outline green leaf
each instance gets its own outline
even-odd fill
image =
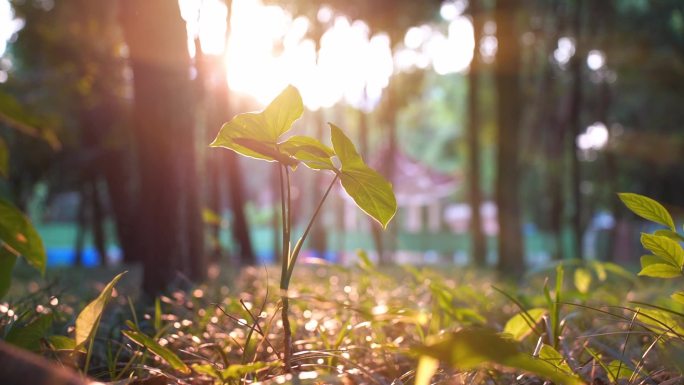
[[[232,364],[227,368],[221,371],[221,375],[224,382],[232,379],[235,380],[239,379],[245,375],[257,372],[259,370],[270,367],[275,367],[280,366],[280,362],[269,362],[257,361],[257,362],[246,364],[241,365],[237,364]]]
[[[52,314],[41,314],[40,316],[28,324],[21,326],[14,325],[7,335],[5,341],[16,346],[35,352],[41,351],[41,346],[40,341],[46,336],[52,325],[53,318]]]
[[[12,271],[17,259],[17,257],[2,245],[0,245],[0,299],[6,295],[9,290],[11,283]]]
[[[589,290],[591,285],[592,279],[591,273],[587,269],[581,268],[577,268],[574,273],[574,284],[577,289],[580,293],[586,294]]]
[[[547,313],[547,310],[542,308],[534,308],[527,310],[527,315],[523,312],[519,312],[507,321],[503,331],[504,334],[509,334],[515,341],[521,341],[533,331],[533,326],[540,322],[545,314]],[[532,325],[531,326],[527,319],[528,314],[531,318]]]
[[[277,145],[280,136],[289,130],[293,123],[303,114],[303,104],[298,91],[293,86],[289,86],[270,103],[263,112],[256,113],[252,112],[239,114],[221,127],[217,136],[209,146],[214,147],[225,147],[245,156],[270,161],[280,161],[290,159],[286,154],[279,152]],[[293,165],[293,161],[289,160],[286,164]]]
[[[643,218],[666,226],[675,232],[675,226],[672,218],[668,211],[658,202],[650,198],[638,194],[630,193],[619,193],[618,196],[627,207],[629,209],[637,215]]]
[[[0,176],[5,178],[9,178],[9,150],[6,143],[4,139],[0,138]]]
[[[397,211],[397,203],[391,184],[380,174],[366,165],[350,140],[336,125],[330,123],[333,148],[341,163],[340,178],[343,187],[347,193],[354,201],[361,210],[380,223],[385,228]]]
[[[439,366],[439,360],[429,356],[425,355],[420,357],[416,371],[415,381],[414,385],[430,385],[432,377],[437,370]]]
[[[28,262],[42,273],[44,273],[47,258],[42,240],[33,226],[23,213],[6,200],[0,199],[0,240],[6,243],[12,250],[9,250],[24,257]]]
[[[578,376],[561,373],[554,365],[521,352],[521,347],[517,342],[503,337],[491,330],[487,329],[472,328],[450,333],[441,336],[437,341],[414,349],[423,355],[439,359],[459,369],[468,370],[489,364],[497,364],[533,373],[559,384],[584,384]]]
[[[667,260],[675,266],[681,269],[684,264],[684,250],[679,243],[676,242],[669,238],[650,234],[642,233],[641,240],[643,247],[649,250],[654,254]]]
[[[681,269],[675,267],[670,264],[656,264],[658,263],[648,265],[641,270],[638,274],[640,276],[645,276],[659,278],[674,278],[678,277],[682,275]]]
[[[684,291],[679,291],[674,293],[670,296],[671,298],[671,299],[681,304],[684,304]]]
[[[115,285],[126,272],[122,272],[113,278],[105,287],[96,299],[91,302],[81,311],[76,320],[76,325],[75,341],[76,345],[80,346],[90,339],[98,325],[103,311],[110,298]]]
[[[304,107],[299,91],[295,87],[288,85],[265,109],[262,114],[267,126],[269,137],[276,141],[281,135],[290,130],[294,122],[300,118],[303,113]]]
[[[85,349],[78,347],[73,339],[65,336],[59,335],[47,336],[47,340],[51,348],[56,351],[60,350],[79,351],[85,353]]]
[[[212,147],[222,147],[230,149],[244,156],[270,161],[276,161],[273,157],[266,155],[237,143],[236,139],[243,141],[247,139],[263,143],[265,145],[269,144],[275,146],[277,139],[271,139],[266,130],[266,124],[261,114],[251,112],[237,115],[233,119],[222,126],[217,136],[210,145]]]
[[[607,373],[610,378],[613,382],[617,382],[620,379],[630,379],[634,372],[628,365],[624,363],[617,360],[613,360],[613,361],[606,365]]]
[[[648,309],[638,308],[637,318],[640,322],[648,326],[656,331],[656,333],[662,332],[670,336],[677,336],[678,338],[684,333],[684,329],[680,326],[678,321],[674,318],[672,314],[668,312],[654,309]]]
[[[278,145],[279,149],[285,153],[304,163],[308,168],[317,169],[336,170],[330,158],[335,155],[332,149],[313,138],[302,136],[293,136]]]
[[[137,344],[147,349],[155,355],[166,361],[172,368],[182,373],[186,374],[190,374],[190,368],[171,350],[161,345],[155,340],[139,331],[133,330],[128,330],[121,332],[127,337]]]
[[[680,242],[684,242],[684,236],[681,235],[673,231],[664,229],[660,229],[662,230],[655,230],[654,235],[666,237],[672,239],[673,241]]]
[[[551,346],[546,344],[543,344],[540,350],[539,355],[539,359],[552,365],[557,369],[566,374],[572,375],[573,372],[560,352],[559,352]]]
[[[651,265],[658,264],[667,264],[672,266],[676,268],[676,266],[674,266],[670,260],[654,255],[643,255],[640,259],[641,267],[644,268]]]

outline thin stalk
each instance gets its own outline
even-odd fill
[[[323,205],[339,176],[340,175],[336,174],[327,189],[321,200],[318,204],[304,232],[297,242],[293,250],[292,255],[292,260],[288,269],[286,279],[288,285],[293,273],[295,263],[300,251],[302,246],[308,235]]]
[[[289,173],[286,166],[280,165],[279,174],[281,197],[282,235],[283,248],[281,259],[281,279],[280,283],[282,307],[281,312],[281,317],[283,325],[283,335],[284,363],[286,372],[290,373],[292,370],[291,364],[292,352],[291,344],[292,340],[289,318],[289,300],[287,291],[289,286],[289,281],[287,277],[290,261],[290,211],[291,205],[289,180]],[[283,171],[286,175],[285,181],[283,177]]]
[[[279,179],[280,185],[281,207],[282,229],[282,244],[283,242],[281,260],[281,275],[280,288],[283,290],[287,290],[286,276],[288,268],[290,252],[289,247],[289,230],[287,220],[287,212],[290,210],[286,207],[290,201],[285,195],[286,193],[286,188],[284,187],[283,168],[287,166],[279,165]]]

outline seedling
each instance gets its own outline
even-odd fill
[[[309,136],[292,136],[285,139],[281,137],[292,128],[293,123],[301,117],[304,109],[301,97],[297,89],[289,86],[262,111],[239,114],[222,126],[215,140],[211,143],[210,147],[224,147],[244,156],[277,163],[279,172],[282,224],[281,230],[283,243],[281,261],[281,276],[280,283],[282,306],[284,357],[286,369],[291,371],[291,331],[288,317],[289,299],[287,292],[298,256],[323,205],[333,187],[339,179],[342,186],[359,208],[385,228],[396,212],[397,205],[391,184],[380,174],[365,164],[352,142],[339,127],[330,122],[332,148]],[[303,164],[315,172],[328,172],[333,175],[333,179],[315,209],[304,231],[292,247],[291,185],[290,174],[299,164]]]

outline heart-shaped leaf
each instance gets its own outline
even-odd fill
[[[377,221],[385,228],[397,211],[397,203],[391,184],[380,174],[366,165],[349,138],[335,124],[330,124],[332,141],[334,150],[341,164],[339,175],[343,188],[361,210]]]
[[[242,113],[223,125],[214,141],[209,145],[213,147],[224,147],[248,157],[270,161],[280,161],[288,156],[279,152],[277,144],[281,135],[290,130],[291,126],[303,114],[303,104],[300,95],[296,88],[289,86],[279,95],[261,112]]]
[[[22,212],[6,200],[0,199],[0,241],[4,242],[13,251],[24,257],[28,262],[42,273],[44,273],[47,258],[42,240],[33,226]]]
[[[288,85],[265,109],[262,113],[262,115],[266,123],[269,136],[272,140],[277,141],[279,137],[290,129],[294,122],[300,118],[303,113],[304,108],[302,99],[300,93],[295,87]]]

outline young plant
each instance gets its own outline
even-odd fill
[[[332,148],[312,137],[304,136],[292,136],[285,139],[281,137],[292,128],[293,123],[301,117],[304,109],[301,97],[296,88],[289,86],[261,112],[242,113],[223,125],[210,147],[223,147],[245,156],[277,163],[279,168],[282,224],[282,247],[280,288],[282,292],[282,317],[284,333],[284,357],[286,369],[291,370],[291,331],[288,316],[289,305],[288,290],[295,264],[304,243],[327,197],[338,180],[359,208],[385,228],[396,212],[397,205],[391,184],[380,174],[365,164],[351,141],[340,128],[330,123]],[[316,172],[328,172],[333,174],[333,178],[322,198],[318,203],[303,233],[293,245],[292,240],[291,185],[290,174],[300,163]]]

